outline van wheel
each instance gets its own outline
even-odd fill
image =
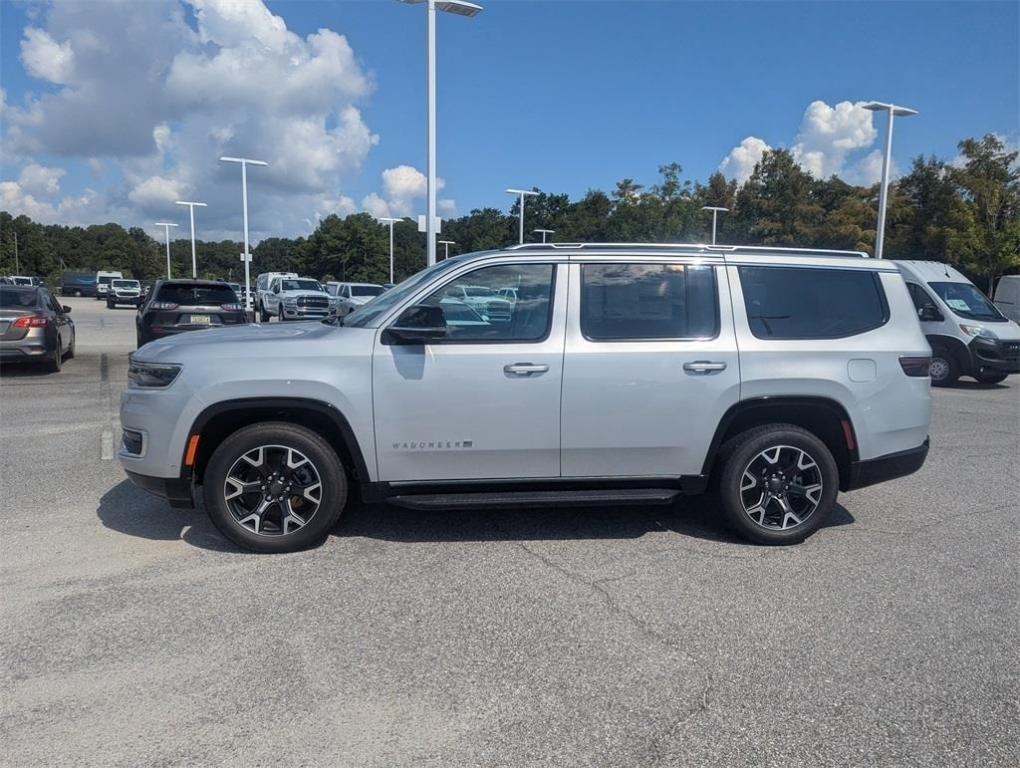
[[[753,429],[736,436],[723,447],[724,462],[719,489],[725,521],[741,536],[759,544],[788,544],[800,542],[823,525],[835,506],[839,481],[836,463],[826,445],[815,435],[797,426],[785,424],[773,424]]]
[[[956,360],[944,348],[933,348],[930,369],[931,382],[933,386],[947,387],[955,384],[961,374]]]
[[[975,379],[980,383],[985,384],[996,384],[1000,383],[1006,379],[1008,375],[1007,373],[999,372],[980,372],[975,375]]]
[[[83,295],[81,291],[82,290],[75,290],[73,294],[76,297],[80,297]]]
[[[261,301],[259,304],[260,322],[265,323],[269,322],[270,317],[263,303]]]
[[[263,553],[293,552],[320,544],[338,520],[347,500],[348,488],[345,472],[335,451],[322,437],[306,428],[285,422],[268,422],[243,428],[228,437],[214,452],[206,468],[203,487],[205,505],[214,525],[230,540],[244,548]]]

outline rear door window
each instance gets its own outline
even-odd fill
[[[878,275],[874,271],[857,269],[741,266],[738,270],[750,329],[755,337],[762,339],[828,339],[849,337],[880,327],[888,321],[888,308]]]
[[[226,285],[203,285],[199,286],[183,284],[164,284],[159,291],[158,301],[172,303],[184,306],[215,306],[236,303],[237,299],[232,289]]]
[[[714,338],[719,332],[719,314],[714,268],[710,266],[675,264],[584,264],[580,275],[582,284],[580,322],[583,335],[593,341],[657,340],[662,339],[690,340]]]

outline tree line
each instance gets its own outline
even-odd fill
[[[709,242],[712,218],[701,207],[720,206],[730,210],[719,217],[718,243],[874,250],[878,187],[853,186],[838,178],[816,179],[801,169],[787,149],[767,150],[747,181],[739,185],[716,171],[704,183],[685,179],[678,163],[660,166],[658,183],[646,187],[627,177],[610,192],[593,189],[573,202],[568,195],[542,192],[528,199],[526,210],[526,240],[540,240],[533,229],[551,229],[557,242]],[[884,253],[887,258],[938,260],[955,265],[986,287],[996,276],[1020,269],[1020,172],[1015,151],[1011,151],[992,134],[959,142],[960,156],[951,162],[933,157],[916,157],[907,173],[890,188]],[[63,270],[118,269],[135,278],[149,280],[165,274],[165,246],[142,229],[110,223],[85,227],[41,224],[0,211],[0,274],[15,273],[14,236],[16,232],[20,273],[43,276],[54,285]],[[319,278],[382,283],[389,279],[389,228],[366,213],[325,217],[308,237],[263,239],[253,250],[252,274],[285,270]],[[455,241],[450,254],[497,248],[518,242],[517,202],[508,213],[486,207],[443,222],[442,239]],[[199,274],[205,278],[243,279],[240,241],[197,242]],[[425,243],[416,221],[408,218],[394,224],[395,280],[400,281],[425,266]],[[190,239],[171,242],[172,272],[180,277],[191,273]]]

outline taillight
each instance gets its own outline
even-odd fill
[[[154,301],[148,306],[152,309],[157,310],[173,310],[177,309],[179,305],[177,303],[167,302],[158,302]]]
[[[226,304],[222,304],[221,308],[227,311],[240,311],[244,309],[243,305],[236,303],[230,303]]]
[[[22,316],[14,320],[11,325],[16,328],[27,328],[46,327],[49,323],[48,318],[41,316]]]
[[[928,377],[931,361],[931,356],[906,356],[899,359],[902,369],[907,376],[916,377]]]

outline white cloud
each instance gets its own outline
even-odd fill
[[[57,205],[41,200],[26,190],[17,181],[1,181],[0,186],[0,209],[16,214],[24,214],[37,221],[46,224],[88,220],[93,221],[102,216],[105,209],[99,202],[98,197],[92,189],[86,189],[81,195],[65,197]]]
[[[876,150],[858,159],[854,157],[874,143],[879,133],[873,123],[873,113],[863,108],[864,102],[841,102],[832,107],[823,101],[816,100],[807,107],[790,151],[795,160],[804,170],[817,178],[827,178],[835,174],[852,183],[871,184],[879,178],[881,169],[881,154]],[[725,175],[742,183],[747,180],[763,153],[772,148],[764,140],[753,136],[748,136],[724,158],[718,169]]]
[[[194,10],[194,30],[180,0],[109,0],[101,3],[64,3],[47,6],[24,32],[21,57],[27,71],[64,87],[4,106],[3,150],[8,163],[16,157],[17,168],[40,156],[80,159],[109,185],[103,194],[90,193],[88,205],[73,197],[63,211],[83,216],[98,207],[100,221],[117,217],[125,224],[145,223],[158,208],[165,217],[176,213],[172,200],[186,193],[210,204],[203,212],[203,236],[217,232],[237,235],[241,229],[238,168],[217,162],[222,154],[268,159],[268,168],[249,168],[249,210],[254,238],[307,232],[307,221],[328,213],[352,213],[358,206],[343,192],[379,139],[366,124],[357,103],[374,88],[345,36],[326,28],[305,36],[294,33],[259,0],[182,0]],[[6,188],[4,198],[38,211],[39,195],[18,179],[17,190]],[[41,212],[51,215],[60,212],[59,204]]]
[[[863,107],[864,102],[853,103],[848,101],[841,102],[832,107],[821,101],[814,101],[808,107],[804,114],[799,132],[790,151],[803,169],[817,178],[827,178],[832,175],[843,175],[847,155],[853,151],[871,146],[878,134],[873,125],[873,113]]]
[[[22,169],[18,182],[20,188],[33,195],[50,196],[58,194],[60,190],[60,179],[67,173],[63,168],[47,167],[31,162]]]
[[[737,146],[733,148],[720,164],[719,169],[725,176],[736,179],[738,183],[743,184],[750,176],[756,164],[760,161],[763,154],[772,148],[763,140],[753,136],[748,136]]]
[[[376,193],[374,192],[362,198],[362,209],[376,218],[388,217],[391,215],[389,203]]]
[[[21,59],[27,73],[37,78],[60,84],[68,83],[74,71],[74,52],[69,41],[59,43],[45,30],[33,27],[26,27],[24,38],[21,42]]]

